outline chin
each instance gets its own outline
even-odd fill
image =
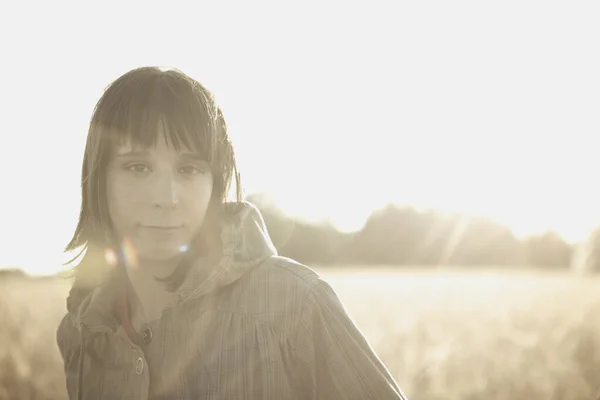
[[[186,243],[183,241],[174,241],[154,243],[141,242],[135,243],[135,240],[133,243],[135,258],[156,261],[168,261],[178,257],[187,249]]]
[[[175,258],[179,256],[183,253],[181,244],[175,244],[167,246],[166,245],[160,246],[156,246],[151,248],[143,249],[146,250],[140,253],[141,258],[151,259],[158,260],[169,260]]]

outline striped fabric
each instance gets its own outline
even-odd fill
[[[406,399],[397,384],[350,318],[330,285],[309,268],[289,259],[277,256],[259,211],[249,203],[243,203],[243,207],[232,208],[231,216],[223,228],[224,248],[222,260],[208,273],[192,273],[177,294],[177,301],[167,308],[160,319],[146,324],[138,334],[144,339],[135,345],[112,311],[115,298],[108,285],[101,285],[78,301],[69,300],[69,311],[58,328],[57,339],[64,361],[67,387],[70,399],[322,399]]]

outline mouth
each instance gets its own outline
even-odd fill
[[[170,232],[178,230],[182,228],[183,227],[182,225],[174,226],[168,226],[148,225],[139,225],[144,229],[155,231]]]

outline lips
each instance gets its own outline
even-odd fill
[[[183,227],[182,225],[176,226],[153,225],[152,225],[140,225],[141,229],[147,232],[162,234],[176,233],[176,232],[180,231]]]
[[[142,227],[147,229],[166,230],[174,230],[182,228],[182,226],[142,226]]]

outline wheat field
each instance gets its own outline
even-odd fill
[[[383,269],[317,269],[334,287],[350,314],[411,400],[455,400],[512,399],[592,400],[600,397],[600,279],[571,276],[567,273],[512,272],[410,271],[395,272]],[[5,279],[0,284],[1,293],[0,312],[3,324],[0,334],[0,399],[65,399],[64,376],[53,333],[64,312],[68,282],[59,280],[41,280]]]

